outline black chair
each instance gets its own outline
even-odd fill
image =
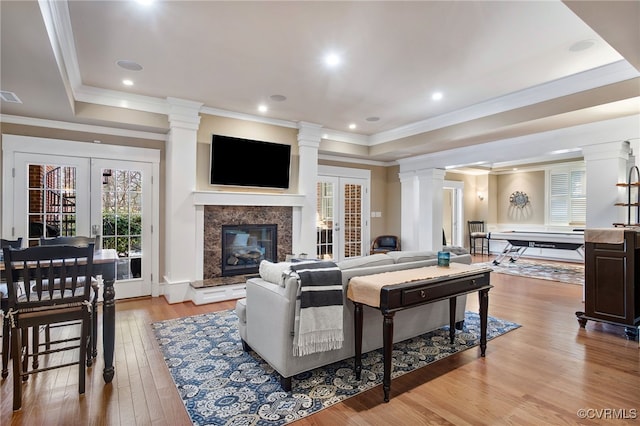
[[[84,247],[94,243],[94,250],[100,249],[100,236],[91,237],[83,236],[61,236],[63,237],[44,238],[40,238],[40,246],[53,245],[66,245]],[[86,363],[89,368],[92,364],[93,360],[97,355],[97,314],[92,316],[92,323],[90,340],[91,344],[91,356]],[[91,301],[92,305],[92,312],[97,313],[97,303],[99,296],[100,285],[97,279],[93,278],[91,283],[94,293],[93,297]],[[46,349],[50,350],[50,325],[45,328],[45,341]],[[39,338],[35,337],[36,341]]]
[[[385,253],[392,251],[400,251],[400,241],[398,237],[394,235],[383,235],[375,238],[371,246],[370,254]]]
[[[5,269],[7,278],[8,298],[7,319],[11,327],[11,352],[13,367],[13,410],[19,410],[22,405],[22,383],[31,374],[77,364],[79,371],[79,394],[85,393],[85,361],[88,357],[92,313],[90,308],[91,284],[94,247],[92,243],[85,247],[65,246],[37,246],[17,250],[7,247],[3,248]],[[37,331],[38,327],[79,320],[82,326],[80,336],[51,343],[64,343],[64,346],[51,350],[42,351],[35,344],[30,355],[26,337],[29,327]],[[80,349],[77,361],[28,370],[28,358],[72,349]],[[20,287],[24,288],[24,294],[17,292]],[[70,345],[75,341],[79,341],[79,345]]]
[[[2,369],[1,376],[4,380],[8,375],[8,364],[10,349],[10,326],[8,321],[3,320],[2,335]],[[4,315],[8,310],[8,294],[5,275],[4,272],[0,272],[0,310]],[[22,239],[21,237],[15,240],[0,239],[0,248],[9,247],[16,249],[22,248]]]
[[[469,252],[472,254],[476,254],[477,239],[481,241],[481,254],[484,255],[484,248],[486,247],[488,256],[490,254],[489,247],[489,241],[488,236],[485,230],[485,221],[468,221],[469,245]]]

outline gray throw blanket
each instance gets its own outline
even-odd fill
[[[318,352],[332,350],[341,348],[344,339],[343,332],[343,295],[341,271],[334,262],[320,261],[318,262],[305,262],[291,265],[291,270],[299,276],[299,287],[296,305],[296,320],[293,347],[293,356],[302,356]]]

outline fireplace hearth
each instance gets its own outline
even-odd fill
[[[277,261],[277,224],[242,224],[240,225],[222,225],[222,260],[221,264],[222,268],[222,276],[230,276],[257,273],[259,270],[259,265],[262,260],[267,260],[273,262]]]

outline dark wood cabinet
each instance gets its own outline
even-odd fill
[[[625,326],[627,336],[632,339],[637,338],[638,332],[637,328],[640,324],[640,233],[635,230],[627,229],[618,229],[611,232],[616,232],[620,241],[615,243],[609,242],[597,242],[589,241],[587,232],[585,236],[585,312],[576,312],[580,326],[585,327],[588,320],[600,321],[618,325]]]

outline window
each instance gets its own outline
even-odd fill
[[[548,191],[549,207],[547,211],[548,216],[547,219],[548,223],[554,225],[584,225],[586,222],[586,172],[584,167],[572,167],[574,168],[555,169],[548,171]]]

